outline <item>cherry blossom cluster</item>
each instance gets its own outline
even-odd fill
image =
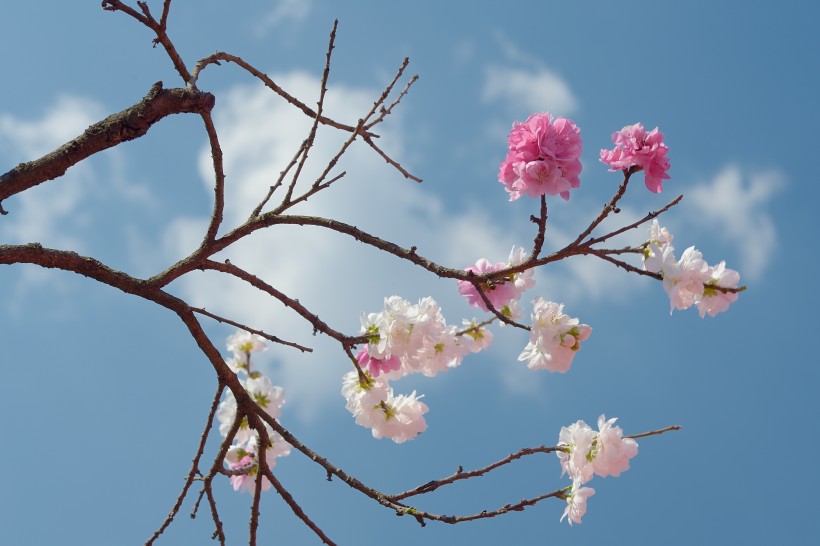
[[[591,327],[564,313],[564,305],[538,297],[532,301],[531,326],[515,323],[523,315],[518,303],[524,292],[534,287],[533,271],[537,262],[522,248],[513,247],[506,262],[492,262],[483,257],[465,269],[472,278],[457,281],[459,293],[474,307],[495,315],[483,322],[465,321],[461,329],[446,323],[437,302],[425,297],[415,305],[395,295],[385,299],[383,310],[362,317],[362,339],[366,339],[355,355],[355,369],[343,377],[342,393],[357,424],[370,428],[375,438],[387,437],[400,444],[427,430],[424,416],[429,409],[416,393],[396,395],[389,382],[417,372],[430,377],[459,365],[466,354],[487,348],[494,336],[484,327],[498,319],[529,330],[529,340],[517,358],[531,369],[567,373],[575,355],[591,334]],[[534,198],[559,195],[567,201],[571,189],[580,188],[581,133],[573,121],[546,113],[532,114],[524,123],[515,122],[508,138],[508,153],[501,164],[498,177],[513,201],[525,195]],[[737,298],[739,275],[722,262],[712,268],[692,246],[676,259],[671,234],[654,219],[649,229],[649,241],[643,246],[644,270],[660,275],[674,310],[697,305],[701,316],[718,314]],[[624,438],[621,428],[601,414],[596,432],[581,420],[560,430],[558,455],[564,473],[573,481],[562,493],[568,504],[560,520],[567,518],[570,524],[581,522],[589,498],[596,490],[583,486],[595,476],[618,476],[629,468],[629,460],[637,454],[638,446],[634,439]],[[643,170],[647,189],[659,193],[669,170],[668,148],[657,128],[648,133],[639,122],[611,135],[616,148],[600,151],[600,160],[614,171],[623,170],[627,181],[632,174]],[[546,216],[543,207],[540,227],[545,228]],[[523,266],[525,271],[503,272]],[[241,354],[236,368],[243,369]]]
[[[684,251],[679,259],[675,258],[672,242],[673,237],[666,228],[660,226],[656,218],[649,227],[649,241],[644,253],[644,269],[653,273],[659,273],[663,280],[663,286],[670,299],[670,312],[676,309],[686,309],[696,304],[701,318],[707,314],[713,316],[728,309],[729,305],[738,299],[738,293],[734,291],[724,291],[720,289],[737,289],[740,277],[738,272],[725,267],[724,260],[715,266],[710,266],[703,258],[701,253],[691,246]]]
[[[545,195],[559,195],[568,201],[571,189],[580,187],[579,175],[582,168],[580,160],[582,145],[579,128],[572,121],[562,117],[555,118],[549,113],[532,114],[524,123],[515,123],[508,137],[508,153],[500,168],[498,181],[505,185],[511,201],[518,200],[523,194],[533,198]]]
[[[662,189],[662,180],[670,178],[667,172],[671,166],[667,157],[668,148],[663,142],[663,135],[657,127],[650,132],[646,131],[641,123],[637,123],[612,134],[612,139],[616,146],[611,150],[600,150],[600,161],[610,166],[612,171],[624,170],[636,167],[644,171],[646,188],[655,193],[659,193]]]
[[[240,382],[251,397],[267,414],[277,420],[281,414],[281,407],[285,404],[283,388],[272,384],[269,378],[257,371],[251,370],[250,354],[266,350],[267,346],[263,338],[255,334],[240,331],[228,337],[227,346],[233,355],[225,361],[239,377]],[[249,427],[247,417],[243,417],[224,460],[225,465],[232,473],[230,480],[234,490],[253,493],[258,470],[259,444],[259,434]],[[238,409],[235,397],[231,391],[227,391],[225,398],[218,407],[216,413],[221,436],[226,437],[234,426]],[[265,460],[270,470],[274,467],[278,457],[287,456],[291,450],[291,445],[269,426],[264,424],[271,444],[265,448]],[[268,478],[263,478],[261,487],[264,492],[272,486]]]
[[[530,340],[518,357],[518,361],[525,361],[531,370],[546,369],[550,371],[563,373],[569,370],[574,355],[581,347],[580,342],[587,340],[592,330],[587,324],[579,324],[579,320],[563,313],[563,305],[540,298],[533,301],[532,324],[530,328]],[[533,287],[535,283],[532,268],[521,272],[507,275],[499,281],[475,283],[468,281],[458,281],[458,292],[465,297],[470,305],[488,311],[482,292],[494,308],[511,319],[518,319],[521,313],[517,304],[523,292]],[[464,270],[478,274],[485,274],[523,264],[529,257],[524,249],[514,247],[511,252],[508,261],[493,264],[484,258],[479,259],[474,266],[469,266]]]
[[[624,438],[622,429],[614,425],[616,418],[608,419],[602,414],[598,420],[598,432],[594,430],[581,420],[567,427],[562,427],[559,436],[558,446],[564,448],[557,452],[562,468],[562,475],[567,474],[573,482],[566,496],[567,505],[561,519],[568,518],[569,524],[580,523],[585,512],[588,497],[595,494],[594,488],[581,487],[596,475],[603,477],[611,476],[618,477],[623,472],[629,469],[629,460],[637,454],[638,446],[634,439]]]
[[[384,310],[361,317],[362,333],[369,340],[356,354],[358,369],[350,372],[343,377],[342,395],[347,399],[346,407],[354,416],[357,423],[371,429],[375,438],[388,437],[398,443],[411,439],[427,428],[423,415],[429,410],[415,393],[395,396],[389,382],[410,374],[418,373],[432,377],[445,370],[459,366],[466,354],[483,350],[492,342],[492,333],[474,321],[465,320],[462,329],[447,324],[439,306],[432,298],[427,297],[414,304],[396,295],[384,300]]]

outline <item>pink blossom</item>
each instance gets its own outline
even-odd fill
[[[377,377],[382,373],[397,370],[401,367],[401,361],[396,355],[387,355],[382,359],[371,357],[368,352],[370,345],[365,345],[357,352],[356,358],[363,370],[368,370],[373,377]]]
[[[533,287],[535,283],[532,268],[525,271],[508,275],[501,279],[490,282],[479,283],[481,290],[495,309],[504,313],[508,316],[512,316],[512,307],[515,301],[519,299],[523,292]],[[480,275],[497,271],[522,264],[528,259],[528,255],[524,249],[512,247],[507,263],[500,262],[493,265],[484,258],[479,259],[473,266],[469,266],[464,270]],[[459,293],[467,298],[470,305],[488,312],[488,308],[475,285],[468,281],[457,280]]]
[[[499,170],[499,181],[505,185],[512,202],[525,194],[531,197],[538,197],[542,195],[560,195],[565,199],[569,199],[569,189],[580,187],[579,175],[581,171],[580,157],[582,146],[580,131],[573,122],[565,118],[555,118],[549,113],[532,114],[524,123],[515,122],[508,138],[508,153]]]
[[[664,179],[669,179],[667,172],[671,166],[667,157],[668,148],[663,142],[663,134],[656,128],[647,133],[642,124],[637,123],[612,134],[612,139],[616,146],[611,150],[600,150],[600,161],[610,166],[610,171],[615,171],[637,167],[645,172],[645,185],[651,192],[659,193],[662,189],[662,183]]]
[[[512,300],[517,298],[520,293],[513,280],[505,279],[489,283],[479,283],[481,290],[496,310],[500,310]],[[458,292],[467,298],[470,305],[488,311],[488,308],[475,285],[468,281],[458,280]],[[473,266],[469,266],[464,270],[480,275],[508,268],[508,264],[501,262],[492,264],[482,257]]]

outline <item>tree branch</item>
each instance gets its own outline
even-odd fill
[[[181,89],[163,89],[162,82],[157,82],[140,102],[89,127],[81,135],[48,154],[36,160],[21,164],[0,176],[0,214],[8,214],[2,207],[2,200],[49,180],[62,176],[69,168],[92,155],[121,143],[138,138],[146,134],[151,126],[168,115],[183,113],[209,113],[216,103],[213,94],[193,90]]]

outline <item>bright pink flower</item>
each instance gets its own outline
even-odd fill
[[[616,146],[613,150],[600,150],[600,161],[610,166],[611,171],[626,169],[636,166],[645,172],[645,184],[650,191],[657,193],[661,192],[663,179],[670,179],[667,172],[671,166],[667,157],[668,148],[663,142],[663,134],[656,128],[647,133],[642,124],[638,123],[634,125],[624,127],[621,131],[612,134],[612,139]]]
[[[565,118],[554,119],[549,113],[532,114],[524,123],[515,122],[508,138],[508,153],[499,170],[499,181],[504,184],[510,195],[510,201],[516,200],[525,194],[531,197],[538,197],[542,195],[560,195],[565,199],[569,199],[569,189],[580,187],[579,175],[581,171],[580,157],[582,146],[580,131],[573,122]]]

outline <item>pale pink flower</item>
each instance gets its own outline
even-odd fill
[[[382,379],[377,380],[367,375],[364,381],[361,381],[356,371],[351,371],[344,375],[342,379],[342,395],[346,398],[346,409],[358,419],[359,415],[378,406],[391,395],[392,390],[388,382]]]
[[[673,236],[666,227],[661,227],[657,219],[653,219],[648,230],[649,232],[649,241],[654,242],[661,246],[666,245],[671,245],[673,238]]]
[[[237,414],[237,404],[234,396],[232,392],[228,390],[223,401],[219,405],[217,409],[216,416],[219,423],[219,433],[225,438],[232,427]],[[245,442],[251,438],[254,432],[248,425],[247,418],[243,418],[240,424],[240,427],[234,437],[234,442],[241,443]]]
[[[693,247],[686,248],[679,261],[674,255],[674,249],[671,244],[672,236],[665,228],[660,227],[655,219],[649,229],[649,242],[644,251],[644,270],[654,273],[659,273],[663,280],[663,286],[670,299],[671,310],[684,309],[696,304],[701,318],[707,314],[713,316],[728,309],[729,305],[738,299],[738,292],[724,292],[715,287],[736,288],[740,278],[738,272],[725,267],[725,262],[721,261],[717,266],[711,267],[702,259],[702,254]]]
[[[410,395],[402,395],[386,400],[380,412],[372,412],[373,421],[371,425],[373,438],[388,437],[398,444],[414,438],[426,429],[426,424],[423,414],[428,411],[428,407],[420,401],[414,390]]]
[[[249,377],[245,383],[246,390],[254,401],[272,417],[278,419],[281,414],[281,407],[285,404],[284,395],[284,389],[279,386],[273,386],[269,378],[261,374]]]
[[[248,353],[260,352],[267,350],[267,345],[264,338],[256,334],[252,334],[245,331],[239,331],[227,338],[227,346],[228,350],[232,351],[236,357],[247,357]]]
[[[488,328],[480,327],[475,319],[471,320],[464,319],[462,322],[462,329],[465,333],[461,337],[463,347],[471,352],[478,352],[487,348],[493,342],[493,333]]]
[[[661,273],[663,277],[663,286],[670,299],[670,313],[675,309],[687,309],[697,302],[704,293],[704,286],[711,278],[711,269],[703,259],[701,253],[692,246],[686,249],[679,260],[671,266],[665,263]]]
[[[589,482],[594,474],[603,477],[612,476],[617,477],[623,472],[629,469],[629,460],[637,454],[638,446],[634,439],[624,438],[622,429],[614,425],[616,418],[607,420],[603,414],[598,419],[599,430],[597,433],[583,421],[579,420],[568,427],[561,427],[558,445],[566,449],[556,452],[562,467],[562,474],[567,473],[573,481],[580,484]]]
[[[649,237],[648,244],[643,252],[644,266],[644,270],[654,273],[660,273],[665,267],[667,268],[674,264],[676,260],[673,255],[674,248],[672,245],[673,236],[665,227],[661,227],[656,219],[653,220],[649,228]]]
[[[612,139],[615,144],[615,148],[611,150],[600,150],[600,161],[610,166],[610,170],[614,171],[638,167],[645,172],[645,186],[651,191],[657,193],[661,191],[663,180],[670,178],[667,172],[671,166],[667,157],[668,148],[663,142],[663,135],[657,127],[650,132],[646,131],[641,123],[637,123],[612,134]]]
[[[257,475],[259,470],[257,461],[258,447],[258,436],[254,436],[246,444],[232,445],[229,449],[224,460],[226,466],[231,470],[242,470],[243,473],[231,476],[230,482],[235,491],[243,491],[253,494]],[[277,433],[266,426],[271,444],[265,451],[265,461],[271,471],[276,465],[276,459],[290,454],[292,446]],[[267,477],[262,477],[261,490],[266,492],[272,485]]]
[[[567,506],[560,520],[561,521],[568,517],[568,522],[570,526],[574,523],[582,524],[582,517],[585,515],[587,506],[587,498],[595,494],[595,489],[587,487],[580,487],[580,483],[574,482],[570,491],[566,496]]]
[[[617,418],[606,420],[605,416],[601,415],[598,420],[599,431],[591,452],[592,464],[595,474],[602,477],[611,476],[618,477],[620,473],[629,469],[629,459],[637,455],[638,449],[637,441],[630,438],[623,438],[623,430],[617,426],[613,426]]]
[[[559,436],[558,446],[567,448],[564,450],[560,450],[556,452],[562,467],[562,475],[567,473],[574,482],[585,483],[592,479],[594,471],[591,458],[588,456],[596,439],[596,433],[584,421],[580,420],[567,427],[562,427]]]
[[[496,281],[479,283],[481,290],[495,309],[503,313],[507,316],[512,316],[514,302],[519,299],[523,292],[533,287],[535,283],[532,268],[522,272],[514,273]],[[492,264],[482,257],[473,265],[464,269],[479,275],[497,271],[522,264],[528,259],[528,255],[524,249],[513,247],[510,253],[507,263]],[[459,293],[467,298],[469,304],[488,312],[488,308],[478,291],[475,285],[468,281],[457,280]]]
[[[247,355],[237,356],[235,355],[225,360],[225,362],[228,366],[234,373],[238,373],[242,371],[246,373],[248,372],[249,364],[249,360]]]
[[[423,346],[408,364],[415,371],[420,372],[426,376],[432,377],[445,370],[459,366],[464,356],[469,350],[462,345],[460,336],[456,336],[457,330],[456,326],[451,326],[436,336],[425,336]]]
[[[519,298],[522,293],[531,288],[535,285],[534,274],[534,269],[531,268],[521,272],[513,274],[513,281],[519,293]],[[512,267],[523,264],[530,256],[523,247],[513,247],[508,258],[508,266]]]
[[[541,369],[563,373],[569,370],[575,354],[581,347],[580,342],[585,341],[591,333],[591,327],[585,324],[579,324],[579,319],[570,317],[563,313],[563,304],[559,304],[539,298],[533,301],[532,325],[529,342],[518,357],[518,361],[526,361],[529,368],[534,370]]]
[[[415,391],[409,396],[402,395],[394,396],[391,388],[386,392],[380,388],[371,394],[360,397],[358,403],[348,397],[348,408],[355,415],[357,424],[371,429],[374,438],[388,437],[397,443],[401,443],[414,437],[426,429],[426,423],[423,416],[428,410],[427,406],[418,399],[422,398],[416,395]],[[343,395],[347,388],[343,387]]]
[[[665,270],[669,271],[673,270],[678,260],[674,255],[674,247],[668,243],[661,246],[654,242],[650,242],[645,251],[643,265],[645,270],[654,273],[661,273]]]
[[[520,294],[513,280],[505,278],[497,281],[479,283],[481,290],[495,309],[501,311],[503,307]],[[458,280],[458,292],[467,298],[469,304],[488,312],[487,306],[474,284],[468,281]],[[506,263],[501,262],[492,264],[482,257],[473,266],[469,266],[464,270],[480,275],[504,269],[508,267]]]
[[[510,201],[516,200],[525,194],[531,197],[538,197],[542,195],[560,195],[565,199],[569,199],[569,190],[580,187],[579,175],[581,171],[580,155],[582,150],[580,131],[573,122],[565,118],[554,118],[549,113],[532,114],[524,123],[515,122],[508,138],[508,153],[499,170],[499,181],[504,184],[510,196]]]
[[[277,386],[273,386],[267,377],[255,372],[251,377],[240,381],[252,399],[272,417],[278,419],[281,414],[281,408],[284,404],[284,388]],[[219,432],[223,437],[227,435],[233,425],[237,412],[237,405],[236,400],[232,392],[228,390],[223,401],[218,406],[216,416],[219,423]],[[250,440],[256,433],[248,425],[247,418],[243,418],[239,429],[234,437],[234,442],[242,444]]]
[[[739,272],[725,267],[725,262],[721,261],[718,265],[711,269],[711,278],[705,283],[703,294],[697,304],[698,309],[701,319],[707,314],[713,317],[717,314],[727,310],[730,304],[738,299],[738,293],[734,292],[725,292],[715,289],[716,286],[727,288],[737,288],[740,279]]]

